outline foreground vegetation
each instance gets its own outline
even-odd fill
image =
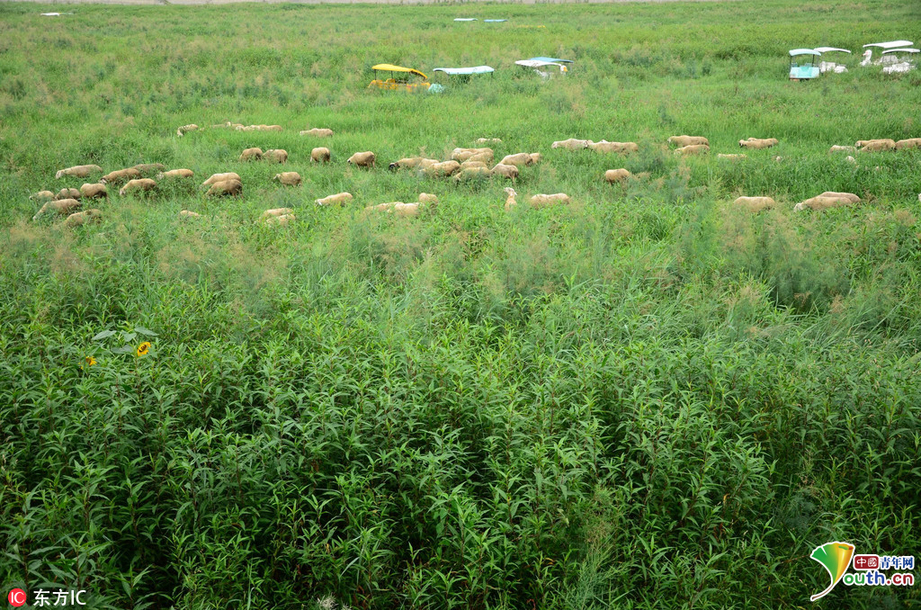
[[[850,59],[850,72],[807,83],[786,82],[787,48],[826,45],[856,49],[873,39],[921,38],[921,9],[912,2],[787,2],[652,5],[371,7],[367,6],[73,7],[75,15],[45,19],[36,5],[0,4],[0,354],[0,585],[87,589],[96,608],[309,608],[334,603],[365,608],[794,608],[828,585],[827,574],[807,555],[833,539],[853,542],[858,552],[921,556],[921,385],[918,380],[921,333],[921,151],[859,155],[857,166],[827,148],[871,137],[920,137],[921,73],[887,77]],[[51,222],[33,223],[30,193],[84,182],[52,179],[56,169],[85,162],[113,170],[142,162],[192,168],[198,183],[214,171],[237,171],[244,179],[243,199],[207,202],[197,187],[170,187],[150,200],[111,197],[102,224],[70,232]],[[570,193],[570,207],[505,212],[500,181],[457,185],[384,170],[357,171],[343,163],[352,151],[374,150],[382,162],[421,153],[439,157],[480,137],[501,137],[496,153],[542,152],[545,161],[521,173],[519,193]],[[443,96],[367,92],[371,64],[385,61],[420,67],[491,64],[496,75],[449,86]],[[900,608],[918,604],[920,587],[839,587],[815,607]],[[287,190],[270,182],[279,167],[235,161],[247,146],[287,149],[304,186]],[[625,158],[550,150],[551,141],[572,137],[638,141],[642,152]],[[415,198],[420,191],[438,193],[441,205],[416,219],[368,216],[364,205]],[[576,59],[571,75],[545,83],[511,63],[534,54]],[[793,213],[793,203],[825,190],[856,192],[866,203],[822,213]],[[665,137],[682,132],[710,137],[713,156],[679,160],[665,148]],[[749,136],[780,138],[781,145],[733,163],[715,158]],[[283,124],[281,134],[210,129],[176,138],[179,124]],[[731,208],[737,195],[773,195],[780,208],[754,216]],[[254,223],[262,209],[295,207],[297,223],[275,231]],[[615,188],[600,181],[603,170],[622,166],[651,176]],[[312,200],[345,189],[356,196],[353,208],[316,208]],[[333,149],[331,166],[309,167],[309,151],[320,144]],[[330,140],[309,140],[296,134],[312,125],[336,130]],[[507,24],[453,23],[467,15],[511,19]],[[200,222],[179,223],[180,208],[203,213]]]

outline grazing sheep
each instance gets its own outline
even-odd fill
[[[707,145],[687,145],[689,146],[682,147],[675,149],[674,153],[677,155],[681,155],[685,156],[694,155],[709,154],[711,148]]]
[[[498,138],[478,138],[475,142],[475,144],[497,144],[502,143],[502,140]]]
[[[510,165],[499,163],[492,168],[491,173],[494,176],[500,176],[510,180],[515,180],[519,175],[519,168],[514,165]]]
[[[53,197],[56,199],[80,199],[83,195],[81,191],[75,188],[63,188]]]
[[[628,154],[639,151],[638,145],[633,142],[608,142],[603,140],[603,141],[595,143],[595,142],[590,143],[588,147],[599,153],[615,153]]]
[[[300,131],[301,136],[328,137],[333,136],[333,130],[325,128],[313,128],[308,130]]]
[[[854,145],[858,148],[858,152],[876,152],[894,150],[896,146],[895,140],[889,139],[873,139],[871,140],[865,140],[857,141]]]
[[[467,161],[480,162],[486,163],[487,165],[493,162],[494,156],[493,152],[491,150],[473,154],[467,158]]]
[[[284,214],[276,216],[271,216],[266,218],[261,221],[267,226],[286,226],[296,220],[296,216],[292,213],[290,214]]]
[[[366,207],[364,211],[379,211],[394,214],[399,217],[414,217],[418,215],[422,206],[419,202],[410,203],[396,202],[390,202]]]
[[[138,170],[143,175],[147,174],[151,174],[165,170],[165,166],[160,163],[150,163],[148,164],[139,164],[134,166],[134,169]]]
[[[460,169],[462,170],[470,168],[484,168],[488,169],[488,165],[484,162],[480,161],[469,161],[469,160],[460,164]]]
[[[895,148],[898,150],[910,149],[915,148],[921,148],[921,138],[912,138],[900,140],[895,143]]]
[[[736,161],[741,160],[747,159],[747,155],[743,153],[744,154],[726,154],[720,153],[716,156],[720,159],[724,159]]]
[[[33,221],[37,221],[38,219],[46,214],[52,214],[61,215],[70,214],[81,207],[81,202],[75,199],[59,199],[61,200],[46,201],[41,208],[33,217]]]
[[[359,167],[373,168],[375,165],[375,156],[373,152],[369,151],[359,152],[355,153],[350,157],[348,158],[347,163]]]
[[[282,164],[286,163],[288,157],[288,153],[283,149],[271,149],[266,151],[263,155],[263,159],[267,161],[274,162]]]
[[[709,142],[706,137],[681,135],[679,136],[672,136],[667,139],[668,143],[678,147],[683,147],[691,145],[705,145],[709,146]]]
[[[412,169],[424,166],[431,166],[440,162],[436,159],[431,159],[419,157],[411,157],[409,158],[402,158],[390,164],[389,169],[393,171],[401,169]]]
[[[222,181],[231,180],[241,181],[240,177],[237,173],[231,172],[225,173],[218,173],[214,174],[201,184],[204,186],[209,186],[217,183]]]
[[[201,218],[201,215],[192,211],[186,210],[181,210],[178,215],[180,219]]]
[[[122,182],[126,182],[133,179],[137,179],[142,177],[140,171],[132,167],[120,170],[113,171],[107,174],[100,179],[100,182],[104,184],[110,183],[115,184]]]
[[[243,125],[239,123],[234,123],[229,121],[221,124],[212,125],[212,128],[225,128],[238,129],[243,127]]]
[[[46,190],[42,190],[30,196],[29,199],[35,201],[48,201],[53,200],[57,198],[53,192]]]
[[[438,199],[436,195],[428,193],[419,193],[418,199],[419,203],[435,205],[439,204],[438,203]]]
[[[511,211],[517,204],[517,193],[512,187],[507,187],[503,190],[507,193],[507,197],[504,208],[507,212]]]
[[[55,178],[59,179],[65,176],[70,176],[78,178],[86,178],[93,173],[102,173],[103,169],[97,165],[81,165],[67,168],[56,172]]]
[[[448,177],[460,170],[460,163],[455,160],[451,160],[442,162],[423,167],[421,171],[427,175],[433,177]]]
[[[238,160],[242,162],[247,161],[258,160],[262,159],[263,155],[263,151],[257,147],[245,149],[240,155]]]
[[[343,206],[353,200],[353,196],[347,192],[342,192],[337,194],[331,195],[324,198],[314,200],[316,204],[322,206],[337,205]]]
[[[855,195],[845,193],[840,196],[837,194],[830,196],[818,196],[811,198],[799,203],[794,206],[794,210],[799,211],[806,209],[818,210],[823,210],[828,208],[846,206],[859,202],[859,198],[854,202]]]
[[[532,207],[537,208],[545,207],[558,204],[567,204],[571,203],[571,199],[567,194],[561,193],[553,194],[539,194],[531,196],[529,200]],[[505,206],[508,211],[517,204],[517,192],[513,189],[509,187],[504,189],[508,196]]]
[[[195,124],[187,124],[189,125],[180,126],[177,130],[177,136],[182,137],[185,133],[198,130],[200,128]]]
[[[847,192],[839,192],[827,191],[820,194],[819,197],[829,197],[834,198],[845,199],[851,203],[859,203],[861,200],[861,198],[855,194]]]
[[[856,159],[852,156],[848,155],[846,158],[846,162],[847,161],[853,165],[856,165]]]
[[[194,175],[193,171],[189,169],[179,168],[181,169],[175,169],[164,172],[159,173],[157,176],[157,180],[169,179],[174,178],[192,178]]]
[[[856,152],[856,147],[852,146],[846,146],[834,145],[829,148],[829,153],[844,152]]]
[[[455,148],[451,154],[450,159],[460,162],[468,160],[475,156],[479,156],[476,160],[482,160],[488,163],[492,161],[494,151],[490,148]],[[488,160],[485,159],[481,157],[488,157]]]
[[[235,125],[235,130],[240,131],[282,131],[282,127],[279,125],[266,125],[263,124],[259,125],[248,125],[250,126]]]
[[[506,156],[498,163],[504,165],[512,165],[520,168],[521,167],[530,166],[535,164],[540,161],[541,157],[539,153],[519,153]]]
[[[79,193],[84,197],[89,199],[100,198],[107,198],[108,194],[106,186],[100,183],[86,183],[81,186]]]
[[[748,139],[739,141],[739,146],[744,148],[759,149],[763,149],[772,147],[778,144],[780,142],[775,138],[761,139],[749,137]]]
[[[242,194],[242,183],[240,180],[229,179],[213,183],[205,195],[209,196],[237,196]]]
[[[82,226],[86,224],[96,223],[100,222],[102,218],[102,212],[98,209],[89,209],[84,211],[70,214],[64,222],[64,226],[71,228]]]
[[[315,163],[329,163],[331,160],[331,154],[329,149],[325,147],[318,147],[311,150],[311,161]]]
[[[140,179],[135,179],[131,180],[119,190],[119,195],[122,196],[136,192],[143,193],[150,191],[156,188],[157,184],[154,180],[147,178],[142,178]]]
[[[462,181],[480,179],[488,179],[491,174],[489,169],[484,165],[481,167],[472,167],[464,168],[454,174],[454,180],[458,182]]]
[[[605,181],[612,184],[626,181],[632,174],[627,170],[623,168],[615,169],[607,170],[604,175]]]
[[[742,207],[752,212],[757,212],[775,207],[776,203],[774,199],[770,197],[766,197],[762,196],[758,197],[754,197],[740,196],[733,203],[737,206]]]
[[[273,180],[279,181],[282,185],[289,186],[299,186],[302,181],[301,176],[296,172],[284,172],[274,175]]]
[[[563,141],[556,141],[552,143],[552,148],[563,148],[569,150],[576,150],[588,148],[593,142],[590,140],[584,140],[571,138]]]
[[[294,210],[290,208],[276,208],[266,210],[260,215],[260,220],[264,221],[269,218],[292,214],[293,214]]]

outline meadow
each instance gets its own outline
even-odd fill
[[[921,150],[858,154],[854,164],[827,149],[861,139],[921,137],[921,70],[892,76],[857,66],[862,43],[921,36],[921,5],[909,0],[731,2],[587,5],[308,6],[304,5],[134,6],[0,4],[0,587],[86,589],[93,608],[503,608],[516,609],[917,608],[921,587],[844,587],[812,605],[808,597],[828,587],[828,573],[808,556],[818,544],[847,540],[861,553],[921,556],[921,200]],[[34,223],[32,193],[85,182],[53,175],[62,167],[93,162],[108,171],[144,162],[194,170],[192,185],[166,185],[152,198],[110,196],[100,224],[69,230],[48,219]],[[459,184],[385,169],[388,161],[419,154],[441,158],[481,137],[497,137],[496,153],[541,152],[542,163],[523,169],[515,187],[521,194],[567,192],[572,205],[505,212],[501,179]],[[822,45],[852,49],[848,73],[789,83],[787,49]],[[441,95],[367,90],[379,61],[413,66],[447,86]],[[270,180],[280,166],[236,160],[250,146],[286,149],[304,184],[287,189]],[[641,151],[628,157],[551,149],[551,142],[571,137],[638,142]],[[366,204],[414,200],[424,190],[441,201],[416,219],[364,213]],[[570,75],[545,81],[512,63],[537,54],[575,59]],[[827,190],[856,192],[862,204],[818,212],[793,212],[794,203]],[[198,184],[222,170],[242,175],[243,197],[209,201]],[[708,136],[712,155],[679,159],[664,142],[677,133]],[[750,136],[779,138],[780,144],[736,162],[716,158]],[[498,70],[462,84],[431,75],[432,67],[481,64]],[[282,133],[206,129],[176,137],[178,125],[282,124]],[[732,207],[738,195],[771,195],[780,205],[756,215]],[[275,229],[255,222],[263,209],[293,207],[298,221]],[[343,190],[356,196],[348,207],[320,208],[313,200]],[[349,168],[344,159],[363,149],[377,153],[378,168]],[[620,186],[603,183],[606,168],[650,174]],[[329,146],[334,162],[319,168],[308,163],[313,146]],[[297,135],[308,127],[330,127],[336,135],[323,141]],[[466,16],[510,19],[502,24],[452,22]],[[182,208],[203,214],[193,223],[176,218]],[[40,18],[46,9],[74,14]]]

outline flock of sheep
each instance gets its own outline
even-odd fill
[[[118,192],[120,197],[155,192],[161,182],[193,179],[194,171],[185,168],[168,170],[160,163],[148,163],[109,172],[94,183],[86,182],[79,188],[64,188],[56,193],[46,190],[34,194],[31,199],[43,205],[32,219],[37,221],[44,216],[65,216],[64,226],[75,227],[102,220],[102,212],[97,208],[83,209],[83,202],[108,198],[108,185],[122,185]],[[507,155],[494,164],[494,149],[483,146],[474,148],[455,148],[447,160],[419,157],[402,158],[389,164],[391,171],[411,170],[424,177],[451,178],[456,182],[497,177],[514,181],[522,169],[542,162],[542,154],[523,152]],[[640,150],[636,142],[607,142],[571,138],[551,143],[551,148],[570,150],[590,149],[598,153],[628,155]],[[889,139],[860,140],[853,146],[831,146],[830,153],[867,151],[872,152],[921,148],[921,137],[897,141]],[[437,196],[421,192],[415,202],[392,202],[366,206],[365,211],[392,213],[400,217],[417,216],[424,207],[438,205]],[[206,196],[238,196],[243,194],[242,178],[235,172],[215,173],[201,184],[207,187]],[[818,210],[861,202],[853,193],[826,191],[795,205],[794,210]],[[681,135],[669,137],[667,141],[677,155],[694,155],[709,154],[711,145],[706,137]],[[239,156],[239,162],[263,161],[284,164],[288,161],[288,153],[281,149],[246,148]],[[283,226],[297,219],[292,208],[277,208],[264,211],[259,221],[269,224]],[[773,198],[765,196],[744,196],[736,199],[733,204],[755,212],[774,207],[776,203]],[[84,178],[104,173],[99,165],[79,165],[57,171],[55,178],[71,177]],[[528,200],[532,207],[571,203],[571,198],[565,193],[531,195]],[[370,151],[356,152],[346,160],[349,165],[368,169],[376,167],[376,155]],[[645,176],[635,176],[624,167],[605,171],[604,181],[613,184]],[[278,125],[245,125],[229,122],[212,127],[249,131],[281,131]],[[748,149],[765,149],[778,145],[778,139],[747,138],[739,141],[739,146]],[[344,192],[314,200],[319,206],[346,205],[354,199],[350,193]],[[299,187],[303,179],[296,171],[277,173],[273,179],[284,186]],[[315,147],[311,152],[311,162],[321,164],[333,161],[328,147]],[[333,130],[316,128],[299,132],[304,136],[331,137]],[[508,186],[505,210],[516,207],[518,193]],[[178,136],[200,129],[192,123],[178,128]],[[481,138],[475,142],[480,145],[502,143],[498,138]],[[718,154],[719,159],[745,159],[746,154]],[[193,218],[201,216],[187,209],[179,213],[180,218]]]

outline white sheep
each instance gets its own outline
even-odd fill
[[[222,181],[233,180],[241,182],[241,177],[237,173],[233,172],[228,172],[224,173],[218,173],[214,174],[201,184],[204,186],[210,186]]]
[[[70,187],[68,188],[63,188],[53,197],[56,199],[80,199],[83,195],[81,191],[75,188]]]
[[[303,136],[324,137],[330,137],[334,135],[333,130],[326,128],[313,128],[306,130],[300,131],[299,135]]]
[[[315,163],[329,163],[331,160],[331,153],[329,149],[325,147],[317,147],[312,149],[311,154],[311,161]]]
[[[354,166],[359,167],[371,168],[375,167],[375,154],[369,150],[364,152],[359,152],[355,153],[350,157],[348,158],[347,163]]]
[[[43,202],[53,200],[57,198],[53,192],[46,190],[42,190],[30,196],[29,199],[38,202]]]
[[[100,179],[101,183],[105,184],[109,183],[116,184],[123,182],[127,182],[131,180],[141,178],[142,176],[140,171],[132,167],[113,171],[107,174]]]
[[[711,148],[707,145],[690,145],[681,147],[674,150],[675,154],[684,156],[709,154]]]
[[[263,152],[263,159],[270,162],[274,162],[282,164],[286,163],[288,158],[288,154],[286,150],[282,149],[271,149]]]
[[[576,150],[588,148],[593,142],[590,140],[586,140],[571,138],[566,140],[553,142],[551,148],[563,148],[569,150]]]
[[[201,215],[195,212],[187,210],[181,210],[178,215],[180,219],[188,219],[201,218]]]
[[[891,139],[873,139],[869,140],[861,140],[856,142],[855,145],[859,152],[877,152],[894,150],[896,147],[896,142]]]
[[[205,196],[236,196],[241,195],[243,189],[241,180],[230,179],[214,182],[207,192]]]
[[[739,140],[739,146],[744,148],[759,149],[763,149],[772,147],[778,145],[779,141],[775,138],[762,139],[750,137],[745,140]]]
[[[621,168],[619,169],[612,169],[605,171],[604,177],[605,181],[612,184],[626,181],[632,174],[626,168]]]
[[[154,180],[148,178],[132,179],[122,187],[119,192],[119,196],[124,196],[130,193],[144,193],[155,189],[158,186]]]
[[[498,176],[511,180],[517,179],[519,175],[519,168],[515,165],[510,165],[499,163],[494,166],[490,171],[491,175]]]
[[[895,148],[898,150],[910,149],[917,148],[921,148],[921,138],[910,138],[906,139],[900,140],[895,143]]]
[[[633,142],[610,142],[604,140],[590,143],[588,147],[594,151],[600,153],[612,153],[629,154],[638,151],[639,148],[637,144]]]
[[[283,172],[275,175],[272,179],[275,180],[286,186],[297,186],[301,184],[302,180],[300,175],[296,172]]]
[[[99,198],[107,198],[108,196],[107,188],[104,184],[98,183],[84,183],[78,192],[84,197],[88,199]]]
[[[43,216],[47,214],[65,215],[73,213],[81,207],[81,202],[75,199],[61,199],[59,200],[46,201],[37,213],[32,217],[33,221],[36,221]]]
[[[553,194],[540,194],[534,195],[529,198],[529,202],[533,208],[538,208],[560,204],[567,204],[571,203],[571,199],[567,194],[561,193]],[[510,210],[517,205],[517,192],[509,186],[504,189],[508,195],[505,206],[506,210]]]
[[[71,228],[82,226],[86,224],[99,223],[102,219],[102,214],[100,209],[89,209],[84,211],[74,213],[68,216],[64,222],[64,226]]]
[[[720,153],[717,155],[718,159],[724,159],[728,160],[737,161],[747,159],[747,155],[743,153],[741,154],[726,154]]]
[[[499,163],[503,165],[513,165],[520,168],[533,165],[539,162],[541,159],[540,153],[518,153],[505,156]]]
[[[832,145],[829,150],[829,154],[833,153],[842,152],[856,152],[856,146],[852,146]]]
[[[187,124],[189,125],[180,126],[177,130],[177,136],[182,137],[186,133],[200,129],[196,124]]]
[[[754,196],[752,197],[746,196],[739,197],[733,202],[735,206],[742,207],[752,212],[758,212],[766,209],[770,209],[776,206],[776,202],[773,198],[765,196]]]
[[[263,155],[263,151],[257,147],[249,148],[244,150],[239,157],[238,161],[242,162],[262,159]]]
[[[180,168],[158,173],[156,180],[170,179],[177,178],[191,178],[194,176],[194,172],[191,169]]]
[[[678,147],[683,147],[691,145],[705,145],[709,146],[709,142],[706,137],[698,136],[678,135],[680,136],[672,136],[667,139],[668,143]]]

